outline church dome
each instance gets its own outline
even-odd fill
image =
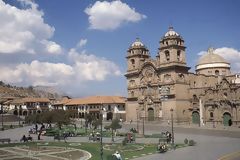
[[[220,63],[225,63],[229,64],[224,58],[219,55],[214,53],[214,49],[213,48],[209,48],[208,53],[203,55],[201,58],[200,56],[200,58],[197,65],[207,64]]]
[[[168,32],[165,33],[165,37],[172,36],[181,36],[175,31],[174,31],[172,26],[170,26]]]
[[[219,74],[226,75],[230,73],[230,63],[227,62],[224,58],[219,55],[214,53],[214,49],[213,48],[209,48],[207,54],[205,54],[201,57],[200,58],[196,66],[196,71],[197,73],[206,74],[208,75],[209,74],[211,75],[215,73],[215,75]],[[220,73],[221,72],[223,73]]]
[[[144,47],[144,45],[140,40],[139,38],[136,38],[135,42],[132,43],[131,47]]]

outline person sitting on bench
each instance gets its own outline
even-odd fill
[[[20,141],[27,142],[28,140],[24,134],[23,136],[20,140]]]

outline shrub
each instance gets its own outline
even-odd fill
[[[121,136],[122,137],[126,136],[126,133],[117,133],[117,136]]]
[[[139,132],[135,129],[137,128],[132,128],[131,127],[130,132],[134,133],[138,133]]]
[[[184,140],[184,144],[188,144],[188,139],[186,137]]]
[[[189,140],[189,146],[194,146],[195,144],[194,140]]]
[[[124,147],[127,143],[127,138],[124,138],[122,142],[122,144]]]

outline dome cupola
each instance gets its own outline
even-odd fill
[[[172,26],[170,26],[168,31],[166,32],[164,37],[175,36],[181,36],[175,31],[174,31]]]
[[[226,75],[230,74],[230,63],[227,62],[224,58],[219,55],[214,53],[214,49],[213,48],[209,48],[207,53],[205,54],[201,57],[200,58],[195,68],[196,68],[196,72],[197,74],[214,75]]]
[[[144,47],[144,45],[140,40],[139,38],[136,38],[135,42],[132,43],[131,47],[136,47],[134,48],[140,47]]]

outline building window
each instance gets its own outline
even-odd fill
[[[166,50],[165,53],[166,61],[169,61],[170,59],[170,54],[168,50]]]
[[[179,49],[177,52],[177,61],[180,61],[181,59],[181,51]]]
[[[108,111],[110,111],[111,110],[111,106],[109,104],[108,106]]]
[[[196,87],[196,83],[195,80],[193,86]]]
[[[210,118],[213,118],[213,112],[210,112]]]
[[[219,70],[215,70],[215,75],[219,75]]]
[[[131,91],[131,97],[134,97],[134,91]]]

